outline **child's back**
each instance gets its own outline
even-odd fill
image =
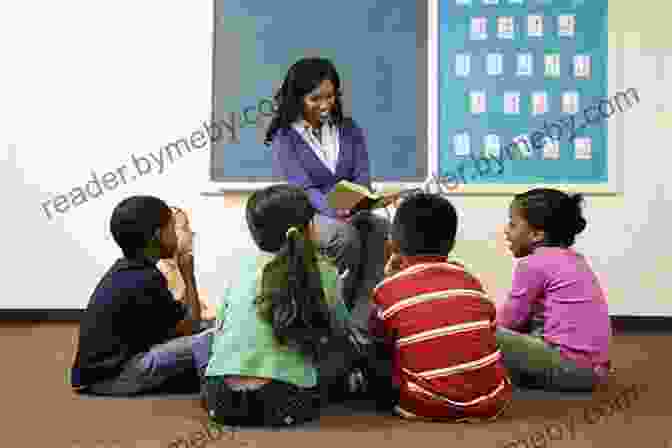
[[[395,335],[394,361],[395,365],[394,382],[400,386],[401,397],[397,410],[403,416],[410,417],[417,416],[435,418],[488,418],[496,416],[510,399],[511,389],[506,372],[501,364],[495,336],[495,308],[486,295],[479,281],[457,264],[446,262],[439,257],[423,257],[400,273],[384,281],[375,291],[374,299],[386,333]]]
[[[238,382],[241,377],[252,377],[280,381],[308,388],[317,386],[317,367],[310,358],[279,343],[274,336],[272,324],[259,318],[259,310],[252,300],[262,292],[262,278],[264,270],[273,260],[273,255],[261,252],[257,257],[241,260],[235,278],[227,292],[217,317],[217,331],[212,350],[213,354],[208,366],[207,375],[212,377],[223,376],[234,376]],[[335,297],[337,272],[333,266],[320,262],[318,266],[327,304],[339,320],[347,320],[349,315],[344,303]]]
[[[506,371],[501,362],[495,334],[496,311],[494,305],[488,298],[479,280],[465,270],[460,264],[445,261],[454,243],[457,224],[457,213],[447,200],[434,195],[420,195],[404,202],[397,212],[393,226],[395,230],[394,240],[400,242],[401,271],[380,283],[373,292],[375,311],[371,319],[371,332],[394,345],[393,354],[394,370],[393,381],[399,388],[399,403],[395,410],[403,417],[457,420],[475,420],[496,418],[511,401],[511,386]]]

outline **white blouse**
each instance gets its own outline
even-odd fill
[[[339,131],[337,126],[326,123],[322,125],[321,133],[322,135],[322,142],[314,135],[312,126],[303,119],[294,123],[293,127],[313,150],[317,156],[332,173],[335,173],[340,149],[339,140]]]

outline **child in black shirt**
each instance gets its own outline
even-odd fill
[[[192,335],[194,329],[200,328],[201,311],[197,293],[193,267],[193,255],[189,253],[178,254],[178,265],[187,290],[185,304],[176,301],[168,288],[165,278],[156,266],[158,259],[173,257],[178,247],[174,216],[170,208],[160,199],[149,196],[135,196],[126,199],[116,206],[111,218],[111,233],[124,254],[108,271],[97,285],[81,320],[77,354],[73,365],[71,381],[73,388],[86,389],[92,393],[108,395],[130,395],[156,389],[172,379],[193,379],[197,391],[198,379],[194,356],[194,347],[208,347],[203,341],[211,336],[208,332]]]

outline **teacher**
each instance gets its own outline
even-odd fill
[[[364,132],[352,118],[343,116],[339,76],[334,66],[329,60],[321,58],[306,58],[298,61],[290,68],[279,91],[275,96],[277,110],[267,131],[265,144],[272,147],[275,170],[283,175],[288,183],[303,187],[317,211],[315,221],[320,251],[335,261],[340,274],[343,298],[358,326],[366,326],[369,311],[371,291],[384,275],[384,248],[390,225],[389,221],[368,211],[361,211],[353,215],[347,210],[331,209],[327,203],[326,195],[340,180],[347,180],[371,189],[370,166]]]

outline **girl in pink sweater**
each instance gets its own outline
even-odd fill
[[[502,351],[504,363],[509,370],[514,383],[524,387],[572,391],[591,390],[605,378],[611,366],[608,351],[612,332],[606,299],[596,276],[584,257],[572,249],[576,236],[587,226],[580,207],[583,197],[579,194],[571,196],[555,189],[534,189],[515,197],[510,208],[510,220],[506,234],[513,255],[519,259],[514,273],[512,289],[506,302],[498,309],[497,318],[498,328],[497,339]]]

